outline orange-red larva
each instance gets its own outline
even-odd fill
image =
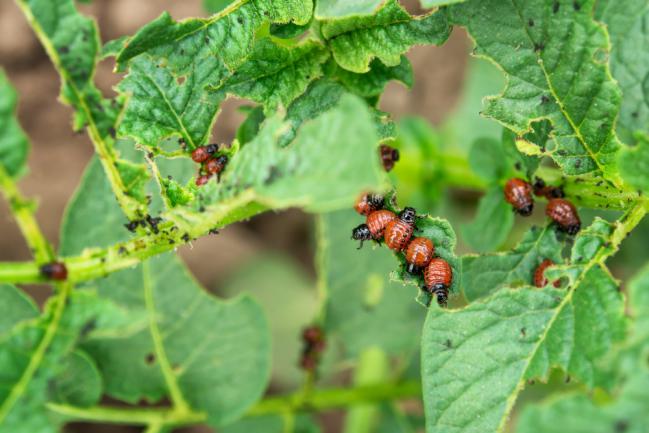
[[[50,280],[63,281],[67,279],[68,272],[66,267],[63,262],[54,262],[52,263],[45,264],[40,267],[40,271],[41,275]]]
[[[427,266],[432,259],[434,252],[434,245],[432,241],[426,238],[420,237],[416,237],[410,241],[406,249],[406,260],[408,263],[408,272],[412,273]]]
[[[430,293],[436,295],[437,301],[440,305],[446,305],[448,298],[449,287],[451,286],[453,276],[451,267],[447,261],[441,258],[433,258],[424,271],[424,278],[426,290]]]
[[[533,281],[535,286],[539,288],[545,287],[548,283],[548,279],[544,275],[545,270],[550,267],[554,265],[553,261],[549,259],[544,259],[539,266],[535,269]],[[553,283],[554,287],[560,287],[560,283],[558,280]]]
[[[506,201],[511,204],[516,212],[523,216],[529,216],[532,212],[533,208],[532,187],[528,182],[518,178],[513,178],[508,180],[504,188],[504,193]]]
[[[398,217],[392,212],[384,209],[375,211],[369,214],[366,219],[366,223],[368,227],[373,239],[378,239],[383,236],[386,228],[389,223]]]
[[[385,229],[384,235],[384,239],[388,248],[398,252],[403,250],[407,245],[413,233],[416,220],[416,212],[414,208],[406,207],[399,215],[399,217],[389,222]]]
[[[577,210],[571,202],[565,199],[559,198],[553,198],[548,203],[546,209],[546,215],[556,222],[561,230],[571,235],[575,235],[580,229],[581,225]]]
[[[385,145],[379,145],[379,152],[381,161],[386,172],[391,171],[395,164],[400,158],[399,151],[391,146]]]
[[[372,212],[382,209],[384,204],[384,199],[381,195],[375,194],[362,194],[358,199],[355,204],[354,208],[359,214],[367,216]]]

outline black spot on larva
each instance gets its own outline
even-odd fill
[[[555,1],[553,4],[553,13],[557,13],[559,11],[560,5],[558,1]]]
[[[614,427],[615,433],[623,433],[627,431],[629,427],[629,422],[626,420],[618,420],[614,425]]]
[[[529,27],[533,27],[534,25],[535,24],[533,19],[531,17],[528,21],[528,25]]]
[[[145,357],[145,363],[148,365],[152,365],[155,361],[155,355],[152,353],[148,353]]]
[[[581,7],[582,6],[578,3],[580,2],[574,1],[573,3],[573,7],[575,11],[580,11]]]

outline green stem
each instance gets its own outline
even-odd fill
[[[143,264],[143,283],[145,304],[149,321],[149,326],[154,346],[156,358],[168,389],[170,398],[176,410],[181,413],[187,413],[190,409],[188,404],[185,400],[165,351],[162,335],[159,330],[153,291],[153,287],[148,261]]]
[[[11,211],[34,257],[36,263],[40,264],[52,262],[54,258],[53,250],[41,231],[34,214],[35,204],[22,196],[13,179],[11,178],[2,165],[0,165],[0,188],[10,206]]]
[[[306,398],[301,392],[279,397],[272,397],[264,399],[251,409],[246,416],[251,417],[267,415],[279,415],[298,412],[317,412],[363,404],[417,398],[421,397],[421,386],[419,382],[411,381],[400,383],[388,383],[350,388],[339,388],[323,389],[315,391]],[[51,411],[64,416],[70,421],[85,421],[89,422],[134,425],[151,425],[174,426],[197,424],[206,421],[207,415],[201,412],[185,411],[181,412],[172,408],[118,408],[99,406],[84,408],[62,404],[48,403],[47,407]]]
[[[133,198],[127,195],[125,186],[116,164],[116,156],[112,148],[99,131],[94,114],[90,108],[84,92],[75,83],[71,78],[69,73],[62,64],[58,53],[48,36],[24,0],[15,0],[50,58],[56,70],[64,83],[73,93],[78,103],[76,109],[81,111],[87,122],[88,133],[107,176],[108,180],[120,206],[129,219],[134,220],[145,214],[146,210],[143,205]]]

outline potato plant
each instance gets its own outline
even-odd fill
[[[23,196],[16,183],[27,171],[28,139],[14,116],[19,97],[0,71],[0,187],[34,257],[29,262],[0,262],[0,432],[57,433],[73,422],[132,425],[153,433],[204,424],[220,432],[321,432],[316,416],[334,409],[346,410],[343,431],[352,432],[646,432],[649,428],[649,267],[639,267],[628,283],[617,280],[606,266],[649,211],[649,5],[646,0],[421,0],[422,15],[411,15],[397,0],[244,0],[207,2],[213,15],[176,21],[165,12],[132,35],[104,42],[94,21],[78,11],[73,0],[15,0],[61,78],[60,101],[73,109],[72,128],[86,132],[96,152],[67,208],[57,249],[44,237],[35,218],[35,202]],[[174,252],[178,247],[261,213],[297,207],[315,215],[319,300],[308,322],[321,328],[327,342],[317,367],[304,373],[292,393],[266,395],[275,361],[298,363],[298,358],[273,354],[272,323],[291,320],[291,296],[280,307],[267,308],[247,293],[226,302],[203,289]],[[410,117],[396,122],[378,106],[388,81],[412,86],[414,70],[405,54],[415,45],[442,45],[454,27],[465,29],[474,45],[467,87],[470,96],[441,128]],[[436,254],[450,263],[453,274],[448,307],[438,306],[421,287],[422,276],[407,274],[403,255],[375,245],[357,249],[349,234],[364,219],[351,210],[357,197],[366,190],[386,194],[393,210],[415,205],[419,214],[417,235],[433,240]],[[542,214],[548,200],[536,196],[533,224],[515,215],[502,196],[505,183],[515,177],[561,189],[583,218],[580,232],[570,237]],[[229,161],[222,173],[199,186],[192,151],[208,143],[222,103],[232,97],[250,102],[235,139],[217,151]],[[478,191],[481,195],[473,221],[459,224],[445,209],[450,190]],[[112,99],[94,85],[96,63],[111,58],[121,78]],[[382,168],[376,150],[381,143],[399,148],[402,159],[388,176]],[[41,309],[19,286],[38,283],[51,286],[51,295]],[[534,271],[548,258],[545,287],[534,286]],[[488,88],[486,76],[504,79],[502,87]],[[333,383],[343,370],[351,379]],[[284,296],[279,288],[264,299]],[[537,386],[547,401],[532,395]],[[465,248],[458,250],[456,231]]]

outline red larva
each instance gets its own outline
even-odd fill
[[[407,245],[413,233],[416,220],[416,213],[415,208],[407,207],[399,214],[399,218],[393,220],[389,222],[385,229],[384,239],[388,248],[398,252],[403,250]]]
[[[391,171],[395,164],[400,158],[399,151],[391,146],[385,145],[379,145],[379,154],[384,168],[386,172]]]
[[[311,372],[315,371],[322,353],[326,347],[326,343],[324,333],[318,326],[313,325],[304,329],[302,336],[303,344],[302,354],[299,365],[302,369]]]
[[[385,234],[384,232],[389,223],[398,217],[392,212],[388,210],[378,210],[369,214],[366,219],[366,223],[368,227],[373,239],[378,239]]]
[[[373,194],[362,194],[358,199],[355,204],[354,208],[359,214],[367,216],[372,212],[382,209],[384,204],[384,199],[381,195]]]
[[[506,184],[504,188],[504,193],[506,201],[511,204],[516,212],[523,216],[529,216],[532,212],[533,208],[532,187],[530,184],[523,180],[518,178],[511,178]]]
[[[553,261],[549,259],[544,259],[539,266],[535,269],[533,281],[535,286],[539,288],[545,287],[548,283],[548,279],[544,275],[545,270],[550,267],[554,265]],[[553,283],[554,287],[560,287],[560,283],[558,280]]]
[[[560,198],[553,198],[548,203],[546,209],[546,215],[558,224],[560,230],[564,231],[570,235],[575,235],[580,229],[581,225],[579,217],[576,209],[570,201]]]
[[[362,224],[353,229],[352,234],[352,239],[360,241],[359,247],[358,249],[362,248],[363,242],[372,239],[380,239],[383,235],[385,229],[389,222],[396,219],[396,215],[392,212],[388,210],[379,210],[371,213],[367,216],[365,224]]]
[[[196,179],[195,184],[200,187],[200,186],[204,185],[210,180],[211,176],[206,174],[202,174],[204,175],[199,175]]]
[[[434,251],[434,246],[432,241],[426,238],[418,237],[412,240],[408,245],[406,251],[406,260],[408,263],[407,271],[412,273],[426,267],[429,264],[433,257]]]
[[[218,144],[210,144],[206,146],[197,147],[192,153],[191,156],[192,160],[198,163],[202,163],[212,156],[218,149]]]
[[[205,165],[206,171],[210,174],[214,175],[218,175],[224,170],[226,165],[228,161],[228,156],[222,155],[215,158],[209,159]]]
[[[65,264],[62,262],[53,262],[40,266],[40,274],[46,278],[51,280],[60,281],[66,281],[68,273]]]
[[[433,258],[425,269],[424,274],[425,287],[428,292],[436,296],[438,304],[444,306],[447,304],[449,288],[452,282],[452,269],[448,262],[441,258]]]

